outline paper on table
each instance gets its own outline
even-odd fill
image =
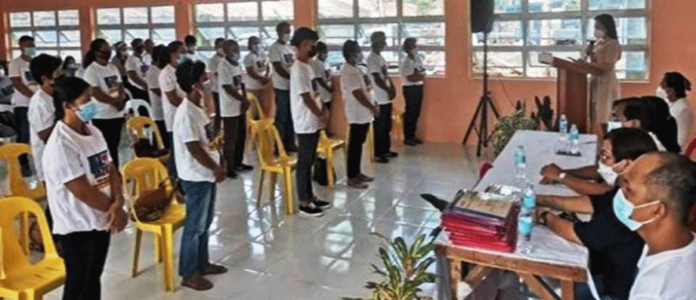
[[[541,63],[545,64],[549,64],[549,65],[553,63],[553,56],[551,53],[547,52],[541,52],[538,57],[538,61]]]
[[[509,201],[486,198],[483,194],[479,194],[474,192],[467,195],[458,201],[455,205],[455,207],[465,210],[494,216],[503,219],[507,218],[510,212],[513,202]]]

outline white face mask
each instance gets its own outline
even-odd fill
[[[595,29],[594,35],[596,39],[603,39],[605,36],[605,32],[603,30]]]
[[[669,97],[667,92],[660,86],[657,87],[655,94],[656,96],[666,100],[668,100]]]
[[[606,165],[601,162],[599,162],[597,171],[602,178],[603,178],[605,182],[609,184],[614,185],[618,177],[618,173],[615,172],[612,167]]]
[[[281,36],[281,40],[286,43],[289,43],[291,39],[291,37],[289,33],[285,34],[284,34]]]
[[[608,121],[607,124],[607,132],[610,132],[615,129],[622,128],[622,122],[618,121]]]

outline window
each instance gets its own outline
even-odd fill
[[[282,21],[292,21],[294,17],[293,0],[228,0],[221,3],[196,4],[194,14],[195,34],[198,39],[199,55],[206,60],[214,54],[214,41],[218,38],[234,39],[238,42],[242,51],[242,57],[247,53],[247,41],[250,36],[260,37],[262,45],[269,47],[277,37],[275,31],[275,26]]]
[[[582,51],[590,39],[594,39],[594,16],[605,13],[611,14],[616,19],[619,41],[623,48],[622,58],[616,65],[617,76],[622,79],[635,80],[645,80],[648,76],[649,47],[648,42],[649,15],[646,0],[495,0],[495,20],[488,38],[489,51],[488,60],[489,73],[493,76],[545,78],[557,76],[555,70],[537,61],[539,54],[545,51],[562,58],[580,58]],[[473,33],[472,38],[472,48],[473,74],[481,75],[483,67],[483,33]]]
[[[121,41],[125,42],[129,45],[132,40],[136,38],[148,39],[149,38],[153,40],[155,44],[167,44],[176,40],[175,21],[175,11],[174,6],[154,6],[150,7],[101,8],[96,9],[97,37],[105,39],[111,44]]]
[[[397,71],[400,59],[405,55],[401,49],[402,42],[408,37],[414,37],[418,39],[419,50],[429,74],[443,75],[445,71],[445,29],[443,0],[318,0],[319,30],[321,39],[328,45],[330,51],[328,61],[333,70],[338,70],[344,61],[341,52],[342,44],[349,39],[356,40],[363,48],[365,52],[370,52],[370,37],[373,32],[384,31],[387,37],[387,48],[382,52],[389,65],[391,71]]]
[[[60,10],[58,11],[48,11],[16,12],[10,13],[10,25],[9,29],[10,35],[11,57],[13,58],[21,56],[18,40],[22,36],[26,35],[35,37],[37,53],[43,53],[63,57],[72,56],[79,62],[81,61],[79,21],[79,14],[78,10]]]

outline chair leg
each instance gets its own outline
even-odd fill
[[[334,169],[334,153],[333,149],[328,149],[327,154],[326,152],[327,172],[327,187],[332,190],[335,186]]]
[[[153,235],[153,242],[154,250],[153,254],[155,259],[155,263],[158,264],[162,262],[162,246],[160,238],[161,238],[159,234],[155,233]]]
[[[164,260],[164,275],[166,291],[174,291],[175,285],[174,281],[173,258],[173,242],[172,225],[166,225],[165,224],[161,241],[162,245]]]
[[[138,228],[136,228],[134,238],[134,251],[132,265],[132,274],[131,274],[133,278],[137,276],[139,260],[140,256],[140,250],[142,239],[142,234],[143,232]]]
[[[35,291],[25,291],[18,296],[20,296],[19,300],[33,300],[37,298],[35,294],[37,292]],[[42,297],[37,297],[40,298]]]
[[[368,132],[367,140],[368,150],[368,157],[370,157],[370,159],[373,163],[375,161],[374,144],[374,131],[372,125],[370,125]]]
[[[257,190],[257,201],[256,205],[258,209],[261,205],[262,194],[263,188],[263,184],[265,176],[265,171],[262,169],[261,168],[259,175],[258,185]]]
[[[275,191],[277,182],[277,175],[279,175],[275,172],[270,172],[269,189],[271,203],[272,201],[273,203],[276,196],[276,195]]]
[[[283,170],[284,180],[284,190],[286,195],[285,199],[286,207],[286,214],[291,215],[295,213],[294,192],[294,183],[292,175],[292,168],[286,168]]]

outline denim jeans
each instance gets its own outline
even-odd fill
[[[186,221],[184,227],[181,243],[180,253],[179,274],[185,278],[201,273],[202,269],[209,265],[209,251],[208,247],[209,235],[209,229],[214,216],[214,212],[216,193],[216,184],[212,182],[194,182],[181,180],[181,184],[186,194]]]
[[[17,140],[16,138],[17,143],[22,143],[29,144],[30,140],[30,131],[28,117],[28,107],[15,107],[13,113],[14,113],[17,130]]]

